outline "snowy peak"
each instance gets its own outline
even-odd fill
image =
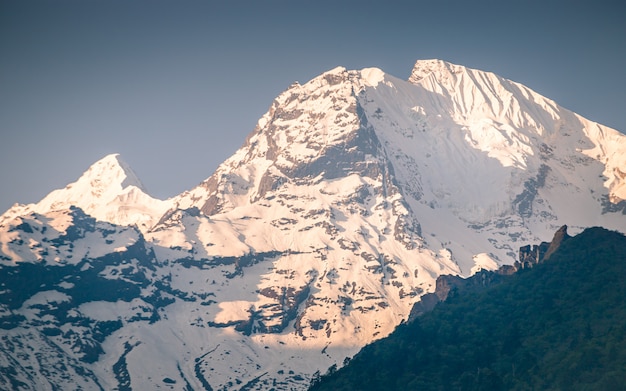
[[[123,160],[119,154],[109,154],[92,165],[79,179],[76,183],[77,185],[89,182],[94,189],[103,192],[112,191],[118,189],[124,189],[132,185],[145,192],[143,185],[137,176],[128,164]]]
[[[118,154],[111,154],[101,159],[89,167],[76,182],[69,184],[64,188],[51,193],[38,203],[38,210],[54,210],[72,205],[80,207],[88,213],[97,212],[97,208],[110,203],[118,198],[132,194],[144,193],[142,184],[128,164],[124,162]]]
[[[463,71],[464,67],[446,62],[442,60],[434,59],[430,59],[428,60],[418,60],[415,64],[408,80],[412,83],[415,84],[432,74],[437,78],[446,73],[459,73]]]
[[[626,137],[615,130],[590,121],[560,106],[555,102],[520,84],[488,72],[473,69],[437,60],[417,61],[408,82],[427,91],[431,98],[418,108],[424,114],[441,118],[440,123],[448,121],[447,127],[461,133],[470,146],[486,153],[506,167],[513,167],[538,172],[548,158],[554,158],[562,164],[575,159],[579,164],[593,160],[603,166],[602,175],[606,178],[604,187],[609,190],[608,199],[615,204],[626,198],[626,176],[621,168],[626,164]]]
[[[337,67],[315,78],[303,85],[295,83],[275,99],[267,113],[259,120],[256,128],[248,137],[244,146],[220,166],[215,173],[198,187],[181,195],[176,201],[178,209],[197,207],[209,216],[258,200],[287,182],[299,179],[311,180],[319,176],[327,179],[343,176],[351,170],[356,154],[363,154],[355,145],[361,141],[362,126],[356,94],[361,77],[359,72]],[[376,80],[375,71],[369,71],[372,84]]]
[[[147,230],[164,211],[167,203],[153,198],[146,193],[140,180],[127,163],[117,154],[110,154],[90,166],[80,177],[77,181],[69,184],[64,188],[53,191],[38,203],[26,205],[17,205],[13,207],[2,216],[1,220],[5,221],[14,216],[21,215],[32,212],[43,214],[54,211],[66,209],[72,206],[77,206],[96,219],[122,225],[131,225],[136,224]]]

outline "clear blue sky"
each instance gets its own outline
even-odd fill
[[[436,58],[492,72],[526,85],[583,116],[626,132],[626,1],[441,1],[289,1],[59,0],[0,0],[0,214],[14,203],[36,202],[53,190],[75,180],[88,166],[107,154],[117,152],[132,166],[152,195],[166,199],[198,184],[241,145],[274,98],[294,81],[304,82],[340,64],[352,70],[375,66],[399,78],[407,78],[416,59]]]

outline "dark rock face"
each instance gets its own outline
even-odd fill
[[[519,252],[518,260],[515,265],[516,269],[531,267],[535,264],[539,263],[544,257],[549,245],[547,242],[543,242],[538,245],[528,245],[520,247]]]
[[[214,174],[203,184],[209,189],[211,189],[211,194],[202,207],[201,210],[205,215],[211,215],[218,212],[222,209],[218,199],[217,194],[217,181],[216,174]]]
[[[532,205],[538,193],[538,189],[544,186],[547,177],[551,170],[549,166],[542,163],[535,178],[531,178],[524,183],[524,191],[518,195],[514,201],[514,203],[517,207],[520,217],[529,218],[533,213]]]
[[[603,209],[602,210],[602,214],[620,212],[624,215],[626,215],[626,200],[622,200],[618,202],[611,202],[608,195],[604,195],[601,201]]]
[[[304,163],[297,163],[290,167],[281,168],[281,171],[288,177],[292,179],[299,178],[314,178],[321,174],[326,179],[333,179],[343,177],[351,173],[357,173],[364,177],[377,178],[382,171],[378,164],[371,161],[368,156],[372,157],[377,156],[381,148],[380,142],[372,128],[362,123],[361,128],[340,144],[331,146],[320,153],[319,157],[312,161]]]
[[[269,124],[267,140],[269,148],[265,153],[266,158],[274,161],[274,170],[269,171],[264,174],[258,187],[255,200],[263,198],[267,192],[275,190],[288,181],[306,181],[320,176],[325,179],[337,179],[356,172],[361,176],[376,179],[388,173],[392,174],[393,170],[385,160],[380,158],[382,147],[372,127],[368,124],[361,107],[357,104],[355,111],[359,113],[360,127],[353,132],[340,143],[326,147],[312,142],[307,144],[307,148],[318,151],[317,157],[305,162],[299,162],[295,161],[288,165],[276,165],[276,159],[284,154],[271,136],[280,130]],[[215,209],[215,200],[211,203],[207,203],[203,211],[213,213]],[[281,113],[274,113],[275,117]],[[281,118],[285,118],[284,112]]]

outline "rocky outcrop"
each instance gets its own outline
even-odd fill
[[[571,238],[567,232],[567,227],[568,226],[564,225],[556,232],[552,240],[549,245],[548,249],[547,249],[543,259],[539,261],[543,261],[548,260],[553,253],[561,246],[563,242]]]
[[[549,246],[549,242],[543,242],[538,245],[528,245],[520,247],[518,260],[515,264],[515,268],[519,269],[531,267],[535,264],[539,263],[544,257],[547,250]]]
[[[435,291],[422,296],[420,301],[415,304],[412,309],[409,316],[409,322],[423,314],[430,311],[440,302],[444,301],[451,296],[472,291],[479,291],[485,288],[501,282],[507,277],[522,269],[530,268],[539,263],[548,260],[551,255],[561,246],[563,242],[572,237],[567,234],[567,226],[565,225],[555,232],[552,242],[543,242],[538,245],[526,245],[519,248],[519,258],[514,265],[504,265],[494,271],[483,270],[468,278],[464,278],[454,275],[442,275],[437,278],[436,283]]]
[[[536,264],[549,259],[549,258],[560,246],[563,242],[571,237],[567,232],[567,226],[563,225],[559,230],[557,230],[551,242],[543,242],[538,245],[528,245],[520,247],[518,260],[514,265],[517,269],[521,269],[531,267]]]
[[[513,273],[512,268],[508,265],[502,267],[495,271],[481,271],[468,278],[464,278],[453,275],[442,275],[437,278],[435,291],[422,296],[419,302],[414,305],[409,315],[408,321],[411,321],[427,312],[431,311],[439,302],[443,302],[450,297],[463,293],[480,291],[490,286],[492,286],[501,282]]]

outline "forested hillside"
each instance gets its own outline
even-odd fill
[[[312,386],[312,390],[588,390],[623,390],[626,374],[626,236],[601,228],[590,228],[564,242],[548,260],[529,269],[520,270],[506,281],[487,288],[481,292],[452,293],[434,309],[411,322],[400,325],[393,334],[364,348],[346,367],[323,376]]]

